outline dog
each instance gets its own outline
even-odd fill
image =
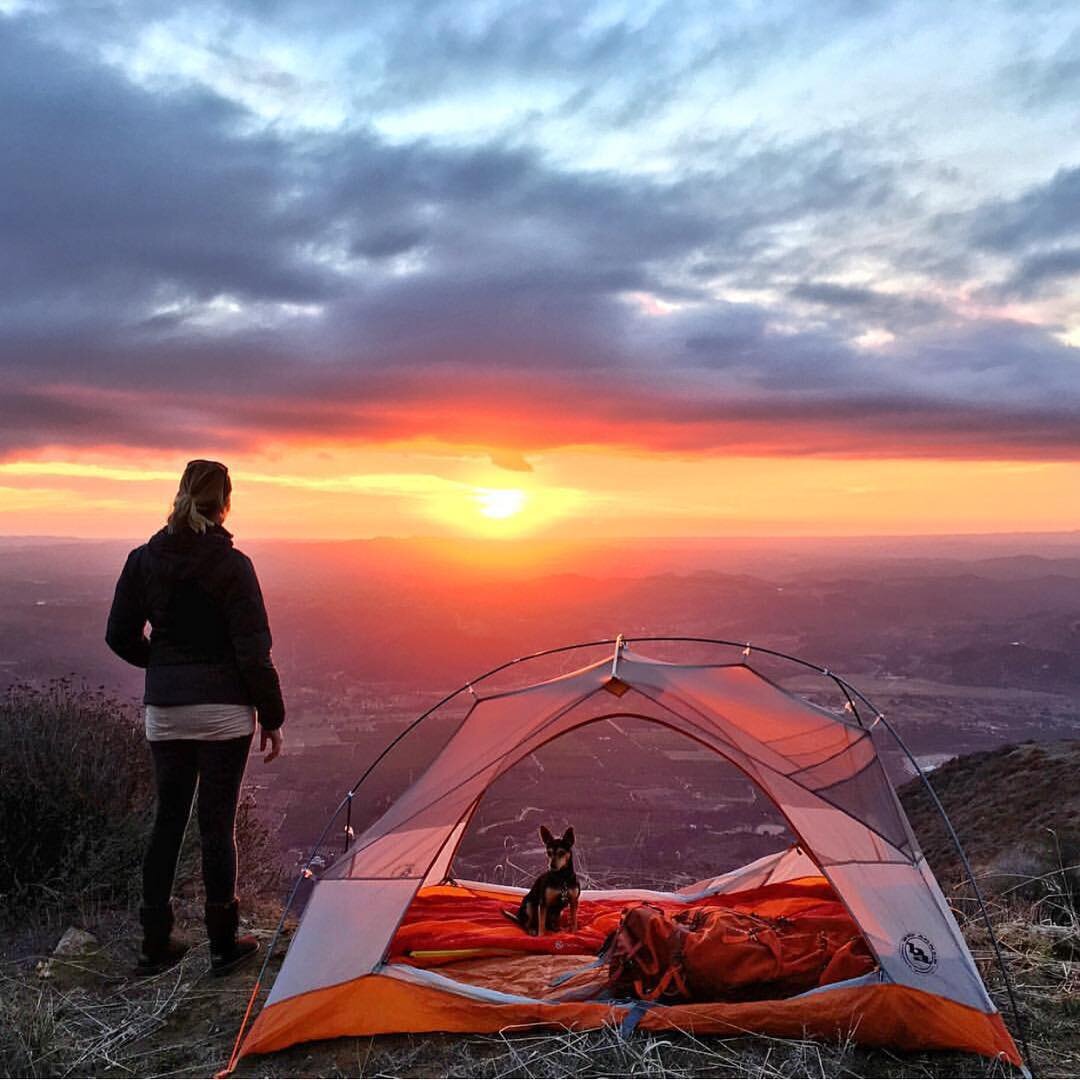
[[[556,838],[545,825],[539,831],[547,852],[550,868],[538,877],[529,891],[523,898],[517,912],[503,908],[503,914],[534,936],[544,936],[545,932],[558,932],[563,909],[569,907],[572,933],[578,930],[578,902],[581,889],[573,867],[574,830],[570,826],[561,838]]]

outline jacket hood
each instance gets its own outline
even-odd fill
[[[147,550],[156,565],[155,569],[166,579],[175,580],[201,576],[213,564],[226,555],[233,546],[231,533],[220,525],[211,525],[202,535],[186,527],[171,534],[167,528],[162,528],[148,541]]]

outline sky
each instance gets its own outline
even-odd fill
[[[226,460],[235,479],[231,529],[257,537],[822,535],[1066,530],[1076,528],[1080,491],[1080,11],[1074,3],[695,2],[626,4],[275,0],[245,3],[0,2],[0,533],[139,537],[160,526],[189,457]]]

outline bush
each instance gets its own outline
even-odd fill
[[[86,918],[103,909],[135,907],[140,899],[142,858],[152,816],[154,799],[152,769],[139,709],[69,680],[60,680],[43,687],[17,685],[0,694],[0,854],[0,910],[12,923],[33,913],[43,917],[79,914]],[[253,797],[243,795],[237,819],[240,883],[247,890],[268,891],[280,883],[279,860],[271,836],[256,816]],[[191,826],[180,862],[175,890],[200,893],[202,888],[188,889],[199,876],[197,829]]]
[[[138,886],[138,871],[153,801],[150,763],[134,708],[125,708],[101,692],[62,679],[43,688],[20,685],[8,689],[0,699],[0,835],[0,908],[14,917],[33,905],[60,908],[80,905],[91,899],[104,904],[128,904]]]

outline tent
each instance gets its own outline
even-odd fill
[[[588,1028],[611,1024],[707,1033],[758,1032],[782,1036],[851,1037],[862,1043],[908,1049],[959,1049],[1022,1064],[1016,1046],[984,986],[964,938],[924,857],[879,758],[872,730],[883,717],[830,711],[790,693],[753,667],[749,646],[738,663],[670,663],[634,650],[620,637],[604,658],[560,676],[515,689],[485,692],[481,682],[466,686],[472,702],[459,727],[421,776],[319,877],[266,1003],[233,1056],[270,1052],[305,1040],[396,1032],[492,1032],[528,1024]],[[418,904],[462,902],[475,905],[508,897],[512,890],[450,879],[455,852],[486,789],[517,762],[550,741],[587,723],[632,716],[667,726],[733,763],[779,807],[798,845],[722,876],[667,894],[638,890],[584,892],[581,902],[621,906],[644,898],[678,906],[738,895],[796,896],[808,889],[825,889],[851,915],[875,962],[871,972],[774,1000],[669,1003],[567,999],[551,990],[541,959],[497,948],[458,951],[464,961],[443,966],[418,964],[393,946]],[[854,706],[848,683],[831,676]]]

